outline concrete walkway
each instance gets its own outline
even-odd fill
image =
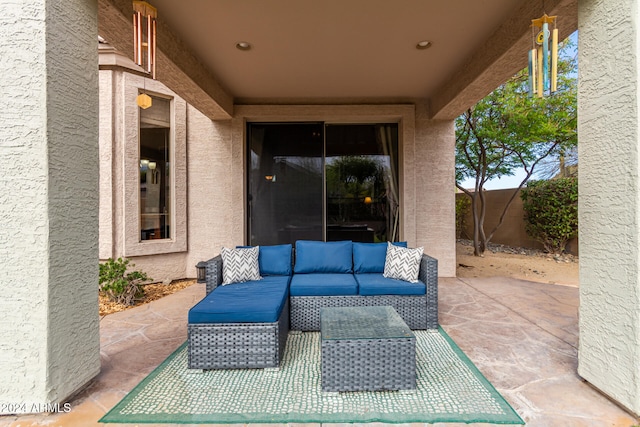
[[[504,278],[440,279],[440,321],[441,325],[531,427],[612,426],[633,427],[638,421],[580,379],[576,373],[578,337],[577,317],[579,297],[577,288],[536,283]],[[182,343],[186,340],[186,320],[188,309],[204,296],[204,285],[194,285],[177,293],[146,305],[107,316],[101,320],[101,347],[102,371],[89,387],[70,401],[72,412],[47,415],[0,416],[0,426],[42,426],[81,427],[102,426],[96,421],[103,415]],[[434,426],[461,426],[467,424],[436,424]],[[413,424],[410,427],[422,427],[427,425]]]

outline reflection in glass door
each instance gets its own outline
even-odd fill
[[[249,151],[248,209],[249,217],[248,232],[250,245],[268,245],[286,243],[294,243],[298,240],[324,240],[323,220],[323,125],[319,123],[260,124],[253,123],[248,125]]]
[[[153,106],[147,109],[140,109],[140,137],[139,141],[140,165],[140,241],[171,238],[171,214],[172,180],[170,174],[171,167],[170,122],[171,100],[153,96]]]
[[[374,242],[395,241],[399,239],[398,156],[398,124],[355,124],[291,123],[250,123],[248,127],[248,243],[252,245],[266,245],[292,243],[302,239],[311,240]]]
[[[348,240],[363,242],[375,242],[396,241],[399,237],[399,207],[397,183],[398,128],[396,124],[376,125],[372,124],[352,125],[340,125],[326,125],[325,173],[326,177],[326,217],[327,230],[326,237],[327,241]]]

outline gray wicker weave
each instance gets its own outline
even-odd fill
[[[278,321],[273,323],[195,324],[188,324],[189,356],[189,367],[195,369],[252,368],[277,367],[281,361],[289,329],[308,331],[320,331],[320,307],[377,306],[386,305],[394,307],[411,329],[438,329],[437,274],[437,260],[424,254],[421,262],[419,277],[426,285],[426,295],[414,296],[331,296],[309,297],[290,297],[283,309]],[[206,261],[206,293],[211,293],[222,281],[222,260],[220,255]]]
[[[391,306],[383,307],[348,307],[340,308],[330,307],[321,309],[322,324],[321,329],[321,372],[322,390],[327,392],[394,390],[407,390],[416,388],[416,363],[415,336]]]
[[[219,255],[207,261],[206,262],[206,271],[205,275],[206,281],[206,293],[208,294],[212,291],[218,286],[222,283],[222,260],[221,255]]]
[[[289,305],[287,301],[277,322],[269,323],[226,323],[204,324],[193,323],[188,325],[188,367],[192,369],[225,369],[278,367],[282,359],[289,330]]]
[[[387,295],[379,296],[370,296],[351,295],[347,296],[290,296],[291,312],[291,329],[305,331],[320,331],[320,312],[323,307],[353,307],[376,306],[393,306],[411,329],[427,329],[427,299],[426,295],[410,296]]]
[[[438,260],[427,255],[423,255],[421,262],[419,274],[419,278],[426,286],[426,329],[438,329],[439,324],[438,317]]]
[[[192,323],[188,324],[188,366],[192,369],[221,369],[278,367],[282,359],[289,330],[289,303],[287,300],[277,322],[269,323]],[[206,276],[206,288],[207,294],[214,290],[222,281],[222,258],[218,256],[207,261]]]
[[[371,296],[352,295],[346,296],[290,296],[291,312],[291,329],[305,331],[320,331],[320,309],[324,307],[388,306],[392,306],[404,320],[411,329],[438,329],[438,293],[437,260],[424,254],[420,265],[419,279],[426,284],[426,295],[393,295]]]

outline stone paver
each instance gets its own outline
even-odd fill
[[[439,279],[440,324],[530,426],[604,426],[629,427],[639,422],[577,376],[578,314],[578,288],[544,284],[498,277],[494,278]],[[195,285],[147,305],[104,317],[101,321],[101,350],[102,370],[98,377],[71,402],[71,413],[12,416],[0,417],[0,426],[24,427],[45,425],[53,427],[82,427],[105,426],[96,422],[151,371],[186,340],[187,311],[204,296],[204,285]],[[396,425],[402,427],[452,427],[467,425],[455,423],[413,424]],[[289,427],[319,427],[319,424],[290,424]],[[334,427],[353,427],[361,424],[325,424]],[[382,423],[370,423],[367,427],[383,427]],[[480,427],[489,424],[474,424]]]

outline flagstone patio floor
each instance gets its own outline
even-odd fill
[[[633,426],[639,421],[583,381],[577,374],[578,320],[578,288],[546,284],[497,277],[493,278],[439,279],[440,324],[531,427],[576,426]],[[101,320],[100,329],[102,369],[98,377],[71,402],[70,413],[45,414],[0,417],[0,426],[45,426],[77,427],[107,426],[96,422],[129,391],[186,340],[187,311],[204,296],[204,285],[198,284],[149,304],[106,316]],[[461,426],[465,424],[429,424],[429,426]],[[410,427],[426,427],[426,424],[411,424]],[[294,427],[313,427],[309,424]],[[379,427],[379,422],[368,426]]]

